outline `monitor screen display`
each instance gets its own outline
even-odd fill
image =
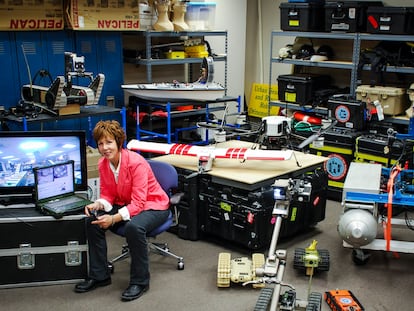
[[[73,160],[75,165],[75,187],[77,191],[83,191],[87,190],[87,174],[86,151],[86,136],[84,131],[0,131],[0,194],[28,194],[33,192],[34,179],[33,168],[47,166],[58,163]]]

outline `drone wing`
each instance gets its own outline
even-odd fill
[[[146,142],[132,139],[127,145],[127,148],[131,150],[138,151],[162,154],[172,154],[197,157],[209,155],[214,158],[229,159],[260,160],[268,160],[279,161],[288,160],[292,157],[293,151],[289,150],[282,151],[278,150],[258,150],[246,148],[220,148],[196,146],[185,144],[171,144],[150,142]]]

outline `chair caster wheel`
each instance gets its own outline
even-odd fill
[[[112,263],[108,263],[108,268],[111,274],[115,273],[114,272],[114,265]]]
[[[184,262],[183,261],[179,261],[177,267],[178,270],[184,270]]]

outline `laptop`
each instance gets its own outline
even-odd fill
[[[82,213],[85,205],[92,203],[93,202],[75,193],[74,160],[55,164],[43,167],[37,167],[33,169],[34,175],[34,195],[36,207],[45,215],[50,215],[56,218],[60,218],[66,215]]]

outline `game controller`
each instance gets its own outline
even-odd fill
[[[98,216],[103,215],[104,213],[103,211],[97,210],[91,210],[90,212],[90,216],[88,217],[92,220],[90,221],[94,221],[97,220]]]

